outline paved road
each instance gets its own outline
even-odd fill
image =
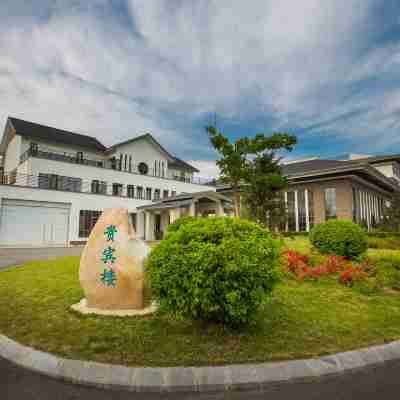
[[[31,372],[16,366],[0,357],[0,400],[74,400],[78,399],[93,400],[104,400],[108,399],[127,400],[141,399],[145,400],[166,399],[176,400],[199,399],[207,400],[228,399],[234,400],[238,399],[259,400],[263,399],[274,400],[294,399],[299,400],[377,400],[400,399],[400,361],[384,365],[380,367],[338,377],[330,377],[318,382],[274,385],[260,392],[204,393],[157,394],[147,393],[136,393],[125,391],[115,391],[86,387],[67,383]],[[17,265],[30,260],[54,258],[67,255],[79,255],[83,248],[75,247],[69,248],[13,249],[0,249],[0,269],[13,265]]]
[[[175,393],[167,394],[145,393],[136,393],[125,391],[106,390],[74,385],[36,374],[13,365],[7,361],[0,358],[0,399],[5,400],[73,400],[79,399],[92,400],[128,400],[140,399],[147,400],[164,399],[185,400],[192,399],[213,400],[226,399],[235,400],[239,399],[254,400],[266,399],[271,400],[359,400],[390,400],[399,398],[400,386],[400,362],[392,363],[378,369],[365,371],[324,380],[316,383],[283,384],[273,386],[261,392],[204,393]]]
[[[61,248],[50,247],[48,248],[25,248],[21,249],[13,248],[0,248],[0,270],[12,266],[21,264],[31,260],[37,260],[50,259],[64,256],[75,255],[80,255],[83,249],[83,246],[73,246],[75,247]]]

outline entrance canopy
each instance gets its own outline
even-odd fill
[[[168,224],[172,223],[181,216],[206,217],[211,216],[233,215],[233,205],[230,198],[214,191],[204,191],[193,193],[185,193],[175,196],[168,197],[156,202],[146,205],[137,207],[138,211],[144,212],[145,216],[145,240],[161,239],[164,235]]]

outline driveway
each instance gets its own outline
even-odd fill
[[[59,247],[37,248],[0,248],[0,270],[5,269],[8,267],[17,265],[22,264],[29,261],[38,260],[43,260],[56,258],[66,256],[79,256],[83,250],[83,246],[75,246],[73,247]]]
[[[16,366],[7,361],[0,358],[0,391],[2,400],[70,400],[74,399],[97,400],[107,400],[111,399],[126,400],[142,399],[147,400],[166,399],[183,400],[196,399],[211,400],[224,399],[237,400],[241,399],[246,400],[288,400],[292,399],[301,400],[393,400],[399,397],[400,381],[399,383],[400,362],[390,363],[375,369],[365,370],[350,374],[346,374],[339,377],[332,377],[319,381],[313,382],[272,385],[264,391],[219,393],[171,393],[167,394],[147,393],[137,393],[119,390],[115,391],[70,384],[31,372]]]

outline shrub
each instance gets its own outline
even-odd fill
[[[196,319],[223,322],[229,325],[239,325],[249,322],[255,315],[258,308],[267,295],[271,293],[279,275],[280,246],[278,241],[274,240],[269,232],[254,223],[236,218],[217,217],[215,218],[201,218],[180,223],[180,228],[169,230],[167,237],[151,252],[147,264],[153,295],[161,306],[179,315]]]
[[[368,249],[368,244],[366,232],[359,226],[348,220],[328,220],[330,221],[316,225],[312,230],[310,234],[310,240],[314,247],[316,247],[322,254],[333,254],[349,258],[354,258],[364,253]]]
[[[177,231],[183,225],[189,224],[190,223],[196,220],[196,218],[192,216],[184,216],[177,219],[177,220],[168,226],[168,228],[167,232],[169,233]]]

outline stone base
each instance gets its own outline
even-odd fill
[[[71,306],[72,309],[83,314],[90,314],[106,316],[115,316],[122,317],[127,316],[125,317],[132,316],[143,316],[148,315],[153,313],[157,310],[157,306],[154,302],[149,306],[142,309],[132,309],[110,310],[106,310],[95,308],[88,307],[85,297],[80,302]]]

